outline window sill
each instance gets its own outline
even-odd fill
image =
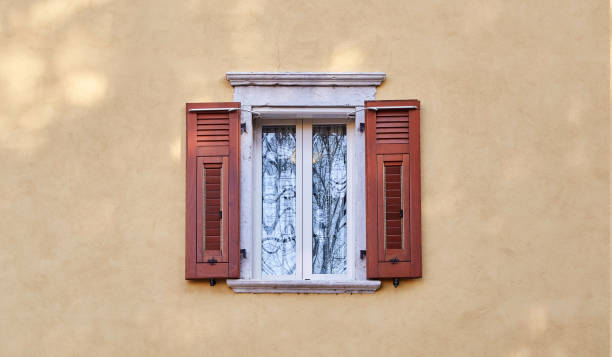
[[[258,280],[236,279],[227,279],[227,285],[237,293],[302,293],[306,294],[313,293],[331,293],[335,294],[344,293],[350,294],[361,293],[374,293],[381,285],[381,281],[377,280],[341,281],[308,280],[300,281],[278,281]]]

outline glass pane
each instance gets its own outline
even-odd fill
[[[313,274],[345,274],[347,267],[346,211],[347,167],[347,152],[346,129],[345,125],[313,125],[312,145],[312,213],[313,217],[312,224],[312,270]]]
[[[296,271],[296,133],[296,126],[277,126],[275,127],[264,127],[262,137],[262,275],[293,275]]]

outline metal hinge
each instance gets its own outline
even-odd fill
[[[400,209],[400,218],[403,218],[403,209]]]
[[[209,263],[211,265],[215,265],[218,261],[214,258],[210,259],[206,262]]]
[[[222,211],[219,211],[219,218],[221,221],[222,217]]]
[[[392,263],[392,264],[396,264],[400,262],[400,261],[397,256],[392,259],[388,261]]]

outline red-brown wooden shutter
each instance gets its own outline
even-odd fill
[[[414,278],[421,277],[420,179],[420,104],[418,100],[395,100],[391,101],[365,101],[366,121],[366,204],[367,278]]]
[[[187,103],[187,136],[186,209],[186,279],[215,278],[239,278],[240,245],[240,103],[230,102],[220,103]]]

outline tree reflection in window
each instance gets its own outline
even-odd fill
[[[313,217],[312,224],[312,270],[313,274],[346,274],[347,265],[346,210],[347,170],[347,154],[346,125],[313,125],[312,138],[312,213]]]
[[[295,228],[296,224],[296,128],[289,126],[277,126],[273,127],[263,127],[262,142],[262,275],[293,275],[296,271],[296,233]]]

